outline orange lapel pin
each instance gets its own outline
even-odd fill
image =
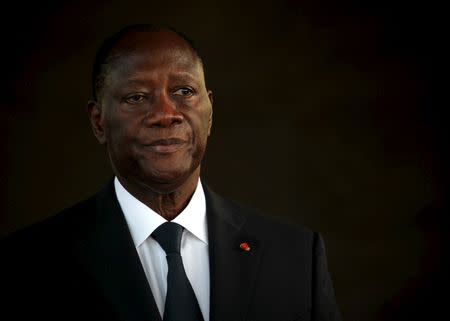
[[[250,251],[251,249],[248,243],[244,242],[242,243],[241,243],[239,247],[243,250],[246,251]]]

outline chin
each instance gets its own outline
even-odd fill
[[[172,169],[162,170],[161,169],[157,171],[153,170],[150,172],[146,172],[139,176],[141,179],[142,183],[154,191],[163,194],[172,192],[178,189],[182,185],[195,175],[196,170],[182,169],[176,170]]]

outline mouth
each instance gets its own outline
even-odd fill
[[[152,142],[144,145],[145,147],[149,148],[154,152],[161,154],[168,154],[173,153],[183,148],[184,148],[187,143],[186,141],[178,138],[169,138],[167,139],[159,139]]]

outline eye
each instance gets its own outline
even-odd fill
[[[135,104],[143,102],[146,98],[147,97],[143,94],[141,93],[138,93],[130,95],[125,98],[125,101],[130,104]]]
[[[193,95],[194,94],[194,90],[188,87],[183,87],[174,91],[174,94],[177,95],[189,97]]]

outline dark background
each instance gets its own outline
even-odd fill
[[[4,4],[1,12],[2,50],[0,153],[0,237],[46,217],[96,192],[112,174],[104,152],[91,133],[85,109],[90,93],[91,62],[100,42],[126,24],[148,22],[168,24],[190,35],[197,44],[206,61],[208,85],[214,92],[214,124],[203,171],[206,181],[219,193],[321,232],[326,242],[330,269],[344,320],[389,320],[412,319],[438,311],[446,305],[441,289],[446,280],[446,220],[445,201],[448,188],[447,151],[448,138],[443,106],[437,98],[436,73],[438,44],[447,41],[441,34],[440,9],[433,4],[379,1],[250,1],[159,2],[130,0],[126,1],[61,1]]]

